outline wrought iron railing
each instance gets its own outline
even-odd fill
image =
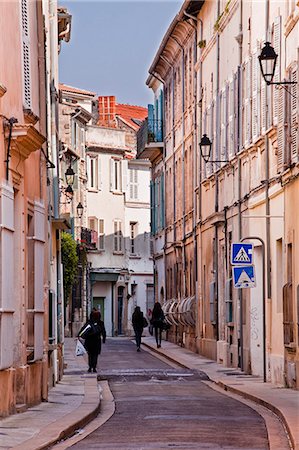
[[[81,230],[81,244],[82,244],[88,249],[95,249],[97,248],[98,238],[97,232],[93,230],[86,228],[82,227]]]
[[[137,154],[143,151],[147,144],[152,143],[159,143],[163,142],[163,120],[146,119],[142,125],[137,133]]]

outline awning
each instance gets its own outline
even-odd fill
[[[90,275],[90,280],[93,281],[104,281],[115,282],[118,280],[119,274],[117,273],[105,273],[91,272]]]

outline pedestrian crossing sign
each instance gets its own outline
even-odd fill
[[[231,264],[234,265],[251,265],[253,261],[253,244],[247,244],[240,242],[242,243],[232,243],[231,250]]]
[[[246,266],[234,266],[233,269],[233,275],[234,287],[239,289],[244,288],[252,288],[256,286],[256,282],[255,275],[254,265]]]

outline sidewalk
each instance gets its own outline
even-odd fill
[[[236,368],[227,368],[215,362],[176,345],[167,341],[162,341],[162,348],[157,349],[154,337],[145,337],[142,341],[143,345],[173,361],[178,363],[182,366],[194,370],[202,371],[207,374],[211,381],[228,391],[241,395],[241,396],[264,406],[271,410],[281,419],[287,430],[294,450],[299,450],[299,392],[295,390],[278,387],[270,383],[263,383],[263,378],[250,375],[246,375]]]
[[[0,449],[35,450],[40,449],[44,449],[64,438],[73,434],[76,430],[81,428],[98,414],[100,406],[100,394],[96,375],[86,373],[87,365],[82,357],[76,357],[74,353],[75,347],[75,340],[68,337],[65,341],[65,362],[67,366],[62,380],[53,388],[49,392],[48,402],[44,402],[34,407],[30,408],[25,412],[13,415],[0,420]]]

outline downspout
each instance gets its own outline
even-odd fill
[[[215,302],[216,300],[215,309],[216,335],[216,343],[219,339],[219,310],[218,312],[219,304],[219,269],[218,234],[218,226],[216,222],[215,227],[215,261],[214,265],[215,269]],[[219,31],[217,31],[217,40],[216,38],[217,46],[216,79],[216,156],[218,161],[220,159],[219,152],[219,136],[217,132],[220,128],[219,118],[220,112],[219,105],[219,101],[220,67],[220,38]],[[219,195],[218,176],[217,169],[216,167],[215,180],[215,213],[219,212]],[[217,5],[217,17],[221,16],[220,15],[220,0],[218,0]]]
[[[265,172],[265,192],[266,214],[266,249],[267,271],[267,297],[269,300],[272,296],[271,279],[271,263],[270,240],[270,231],[271,233],[270,224],[270,210],[269,187],[270,170],[269,165],[269,139],[267,134],[265,134],[265,157],[266,161]],[[265,7],[265,33],[266,41],[268,41],[269,19],[269,0],[266,0]],[[268,106],[269,94],[269,87],[266,83],[265,92],[266,114],[266,127],[267,129],[269,109]]]
[[[242,191],[241,162],[241,158],[240,153],[242,149],[242,102],[241,70],[242,63],[243,57],[243,0],[239,0],[239,10],[240,14],[239,19],[239,33],[237,39],[239,46],[239,56],[238,79],[238,106],[239,104],[237,126],[238,126],[237,133],[237,144],[238,162],[237,160],[238,168],[238,237],[240,242],[242,236],[242,204],[241,200],[242,196]],[[239,362],[239,366],[242,372],[244,369],[243,342],[243,311],[242,290],[238,289],[239,318],[239,329],[238,344]]]

